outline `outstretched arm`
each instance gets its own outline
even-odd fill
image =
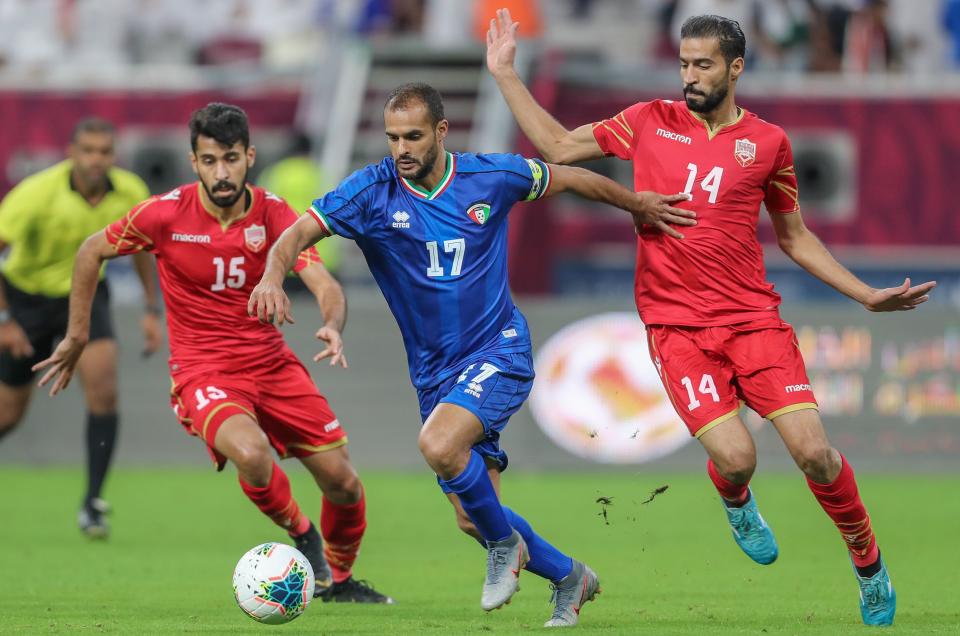
[[[860,303],[870,311],[878,312],[911,310],[929,299],[929,293],[936,285],[935,280],[912,287],[909,277],[899,287],[880,289],[872,288],[839,263],[816,236],[805,225],[799,212],[771,215],[780,248],[799,265],[814,276],[843,294]]]
[[[669,204],[690,200],[690,195],[682,193],[670,195],[664,195],[653,192],[634,192],[614,181],[596,173],[582,168],[549,164],[551,179],[545,197],[567,191],[575,193],[585,198],[609,204],[627,211],[632,215],[638,228],[642,225],[649,225],[674,238],[681,239],[685,237],[675,229],[670,225],[691,226],[696,225],[696,213],[692,211],[673,207]]]
[[[39,382],[39,386],[44,386],[54,379],[49,395],[53,396],[68,386],[77,363],[89,339],[90,315],[102,263],[117,256],[116,250],[108,241],[103,232],[97,232],[86,239],[77,253],[73,270],[69,303],[69,316],[66,334],[52,355],[34,366],[33,371],[47,370]]]
[[[298,275],[317,300],[325,323],[315,334],[316,338],[326,343],[326,348],[312,359],[317,362],[329,357],[331,367],[340,364],[344,369],[348,366],[343,350],[342,333],[346,322],[347,310],[346,299],[341,286],[325,267],[319,262],[310,265],[300,271]]]
[[[262,321],[281,325],[285,322],[294,323],[290,310],[290,302],[282,287],[283,278],[293,266],[300,252],[309,245],[314,244],[326,235],[324,231],[311,214],[304,214],[293,224],[287,228],[269,250],[265,271],[260,281],[251,294],[248,304],[248,315],[256,316]]]
[[[551,163],[567,164],[602,158],[604,154],[594,136],[591,124],[583,125],[572,131],[568,130],[538,104],[517,74],[514,65],[516,50],[516,33],[519,23],[513,21],[508,10],[500,9],[491,21],[487,36],[487,65],[498,86],[520,127],[544,158]]]

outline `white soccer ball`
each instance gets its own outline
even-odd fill
[[[303,613],[313,598],[314,586],[314,574],[311,564],[301,552],[286,544],[269,542],[257,546],[248,551],[238,562],[233,575],[233,586],[237,603],[246,614],[259,622],[270,624],[282,624],[293,620]]]

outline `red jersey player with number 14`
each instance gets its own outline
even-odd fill
[[[766,280],[762,252],[756,233],[761,202],[770,213],[780,247],[805,270],[872,311],[910,310],[926,300],[935,283],[873,290],[838,263],[802,222],[790,143],[783,130],[734,104],[735,85],[744,68],[745,38],[737,22],[715,15],[690,17],[681,30],[680,67],[685,101],[657,100],[635,104],[613,117],[568,131],[538,105],[513,71],[517,26],[502,9],[488,32],[488,66],[521,127],[547,161],[564,164],[610,156],[634,162],[635,189],[688,193],[693,199],[676,205],[696,211],[696,226],[683,228],[683,239],[669,237],[663,225],[638,227],[635,299],[647,329],[650,353],[675,409],[709,454],[708,472],[719,493],[737,544],[756,562],[769,565],[779,554],[773,533],[760,515],[749,485],[757,461],[753,439],[738,414],[741,401],[772,422],[808,481],[809,488],[845,539],[861,590],[860,609],[865,624],[892,624],[897,601],[848,461],[828,442],[792,328],[779,317],[780,297]]]
[[[146,250],[156,254],[161,286],[167,305],[173,409],[187,432],[204,440],[219,470],[228,459],[236,465],[242,491],[262,512],[287,531],[314,568],[317,595],[328,601],[392,603],[391,599],[350,575],[366,525],[364,490],[346,452],[347,437],[331,409],[277,328],[247,315],[247,298],[263,272],[270,245],[299,217],[283,200],[245,181],[255,159],[246,114],[236,106],[212,102],[191,117],[191,163],[200,180],[139,204],[120,220],[88,238],[77,253],[70,299],[70,313],[67,334],[52,356],[34,368],[50,367],[40,385],[55,378],[51,395],[66,387],[86,342],[97,272],[105,259]],[[342,289],[323,266],[315,249],[309,248],[300,253],[294,269],[319,302],[326,324],[315,334],[328,345],[314,360],[331,357],[331,363],[346,366],[340,335],[347,315]],[[308,469],[323,492],[319,531],[293,498],[289,479],[271,455],[271,446],[280,457],[296,457]]]

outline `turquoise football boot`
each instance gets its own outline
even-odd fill
[[[881,558],[881,569],[871,577],[862,577],[854,570],[860,589],[859,605],[864,625],[881,626],[887,626],[892,625],[896,609],[896,595],[886,567]]]
[[[778,546],[771,530],[760,514],[752,491],[748,490],[749,500],[742,507],[731,507],[726,501],[721,498],[736,543],[751,559],[760,564],[766,565],[774,562],[778,555]]]

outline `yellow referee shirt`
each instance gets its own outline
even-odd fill
[[[111,187],[102,200],[91,206],[70,184],[71,161],[66,160],[25,179],[9,192],[0,204],[0,240],[11,245],[8,257],[1,270],[10,284],[27,293],[53,297],[69,296],[75,255],[83,241],[90,235],[118,219],[138,203],[149,197],[147,185],[134,173],[113,167],[107,172]]]

